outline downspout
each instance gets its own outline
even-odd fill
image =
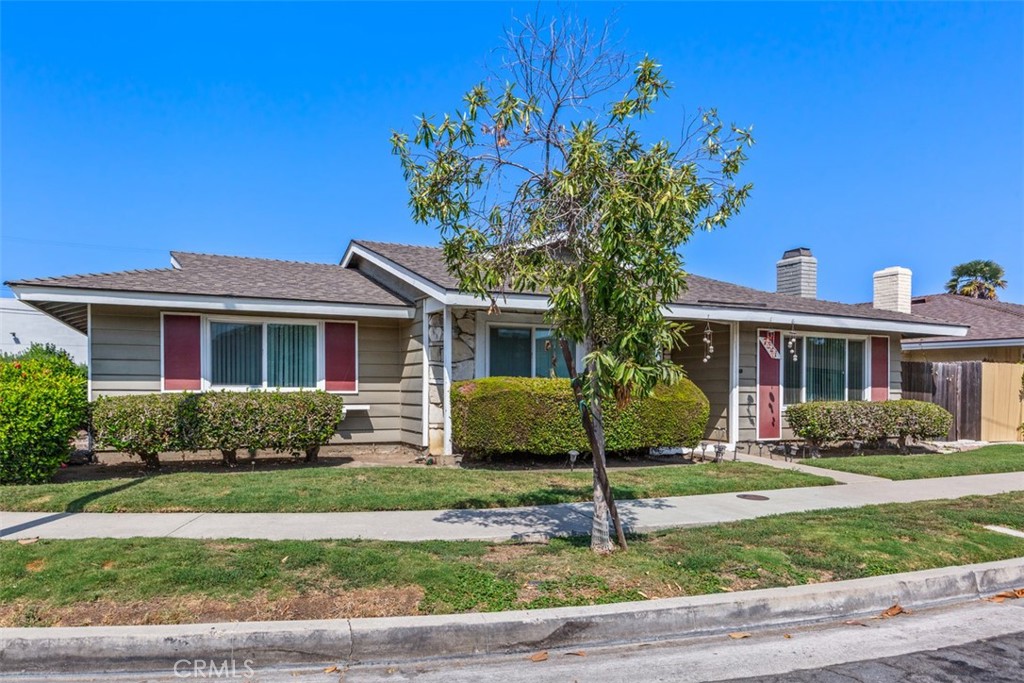
[[[444,444],[443,455],[452,455],[451,408],[451,401],[452,351],[453,337],[451,308],[445,304],[443,308],[443,359],[444,363],[443,382],[443,396],[442,400],[444,424]]]
[[[739,416],[740,400],[739,381],[740,375],[739,371],[740,353],[740,327],[738,322],[731,322],[729,327],[729,400],[727,418],[728,446],[736,450],[739,433]]]
[[[421,416],[421,445],[425,448],[429,448],[429,386],[430,382],[429,351],[430,346],[427,313],[426,298],[420,302],[420,313],[422,345]]]

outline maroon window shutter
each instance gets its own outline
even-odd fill
[[[889,399],[889,337],[871,337],[871,388],[870,401],[884,401]]]
[[[201,390],[200,335],[200,317],[191,315],[165,315],[163,319],[163,390]]]
[[[325,327],[325,388],[329,391],[356,391],[356,323],[347,323],[326,322]]]

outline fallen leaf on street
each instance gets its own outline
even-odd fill
[[[861,621],[855,620],[848,620],[843,622],[845,625],[858,626],[867,627],[867,624]]]
[[[324,673],[335,673],[339,671],[339,669],[336,665],[324,669]]]
[[[910,614],[911,612],[905,609],[897,603],[882,612],[880,616],[884,618],[888,618],[896,616],[900,614]]]
[[[549,656],[547,651],[543,651],[534,654],[529,657],[530,660],[534,662],[540,662],[548,660]]]
[[[733,639],[742,639],[751,637],[751,633],[747,632],[732,632],[734,633],[729,633],[729,637]]]
[[[33,537],[35,538],[20,539],[16,542],[21,545],[27,545],[35,543],[40,539],[37,537]]]
[[[1024,589],[1009,589],[996,594],[986,599],[987,601],[996,602],[1002,602],[1007,599],[1013,599],[1024,598]]]
[[[585,651],[580,650],[580,651],[569,652],[563,653],[567,656],[574,656],[585,657],[586,655]]]
[[[784,634],[783,638],[784,637],[786,639],[791,639],[792,637],[792,635],[790,634]]]

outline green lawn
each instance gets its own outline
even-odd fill
[[[801,461],[805,464],[834,470],[882,477],[894,480],[902,480],[980,474],[1024,471],[1024,444],[1001,444],[988,446],[975,450],[950,454],[853,456],[815,459]]]
[[[703,528],[679,529],[631,539],[630,550],[600,557],[590,552],[587,538],[556,539],[547,544],[491,544],[479,542],[400,543],[372,541],[206,541],[183,539],[132,539],[42,540],[24,546],[14,541],[0,541],[0,626],[202,622],[211,620],[320,618],[449,613],[590,604],[812,583],[1024,556],[1024,540],[984,530],[981,524],[999,524],[1024,530],[1024,492],[994,496],[783,515]]]
[[[182,511],[211,512],[315,512],[487,508],[549,504],[593,499],[591,471],[509,471],[474,469],[380,467],[355,468],[300,468],[256,473],[228,469],[221,472],[184,472],[84,482],[0,487],[0,509],[12,511],[161,512]],[[827,485],[833,480],[741,461],[703,464],[612,469],[610,475],[615,497],[629,499]]]

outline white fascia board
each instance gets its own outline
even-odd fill
[[[504,295],[496,294],[495,299],[499,308],[545,312],[549,307],[549,298],[541,295],[515,294],[508,294]],[[457,307],[486,309],[490,307],[490,301],[482,299],[478,296],[451,291],[449,291],[444,300],[447,305]]]
[[[933,342],[914,340],[906,340],[901,342],[901,346],[903,350],[921,350],[944,349],[1001,347],[1024,346],[1024,338],[1012,338],[1010,339],[993,339]]]
[[[310,315],[334,317],[366,317],[412,319],[416,313],[414,307],[369,305],[249,298],[242,298],[162,293],[149,293],[34,286],[11,286],[18,299],[28,302],[36,301],[129,306],[140,306],[211,311],[224,311],[244,313],[272,313]]]
[[[762,323],[778,327],[794,325],[832,329],[942,336],[965,336],[969,328],[965,326],[883,320],[875,319],[774,311],[769,309],[757,310],[742,309],[738,308],[689,306],[673,304],[665,307],[667,317],[672,319],[697,320],[709,319],[718,321]]]
[[[408,283],[433,298],[444,301],[446,290],[433,283],[410,270],[372,251],[351,242],[340,264],[343,267],[348,267],[353,255],[357,255],[361,258],[371,263],[392,275]]]

